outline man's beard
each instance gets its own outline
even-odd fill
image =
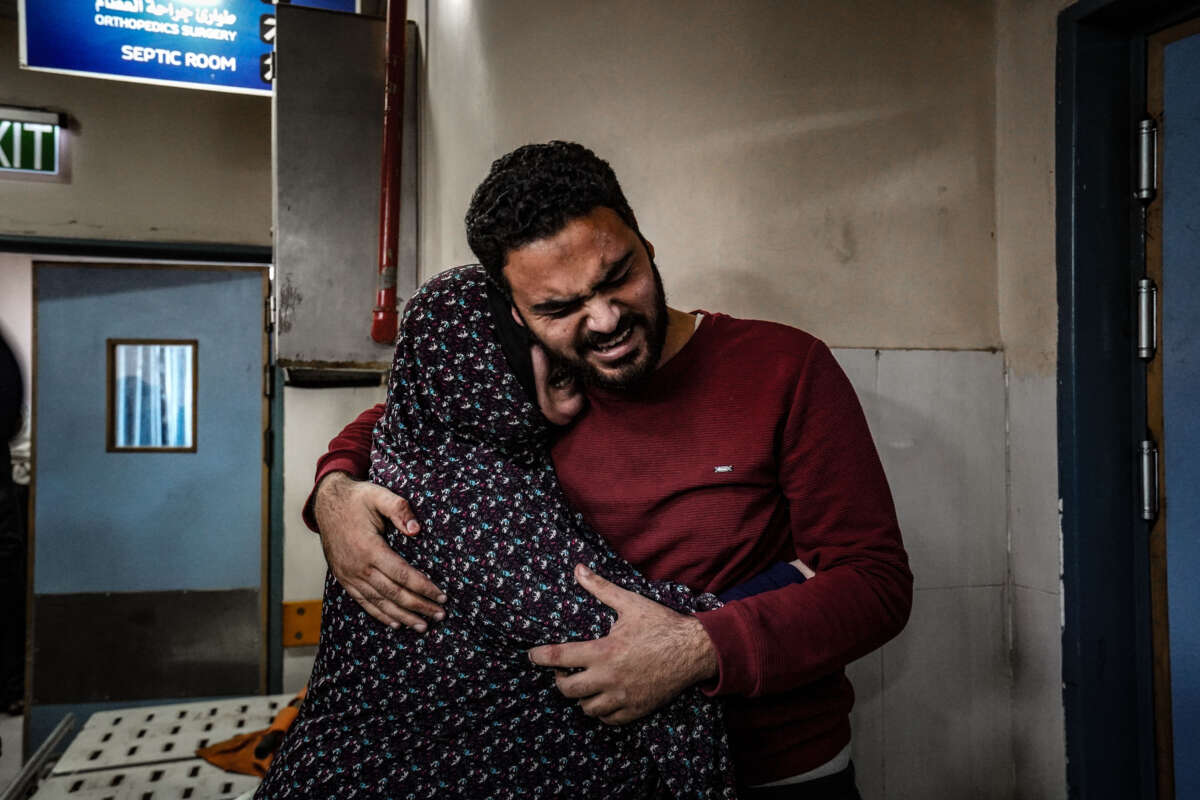
[[[664,347],[668,325],[668,313],[664,289],[658,269],[651,258],[651,267],[655,290],[653,319],[639,312],[627,312],[622,315],[613,332],[606,334],[589,333],[572,345],[569,352],[563,352],[550,347],[539,339],[539,344],[582,385],[611,390],[627,390],[635,388],[656,371]],[[587,360],[587,354],[597,344],[618,339],[640,325],[645,333],[645,349],[628,354],[631,360],[645,354],[640,362],[617,363],[610,366],[617,368],[615,375],[612,369],[602,370]]]

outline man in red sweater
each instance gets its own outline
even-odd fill
[[[498,160],[473,197],[467,216],[468,241],[483,265],[510,294],[514,315],[541,346],[565,362],[586,388],[588,407],[555,441],[553,458],[568,498],[619,553],[651,578],[674,580],[717,593],[779,562],[800,558],[817,572],[814,578],[729,603],[715,611],[683,616],[578,568],[579,583],[620,614],[609,635],[597,641],[544,645],[529,652],[535,664],[559,669],[558,687],[589,714],[616,725],[644,716],[693,683],[726,700],[727,725],[744,797],[855,798],[848,715],[854,698],[843,667],[896,635],[907,621],[913,586],[888,487],[856,395],[826,345],[803,332],[783,325],[668,309],[653,255],[609,165],[578,144],[556,142],[520,148]],[[304,515],[320,533],[330,567],[343,586],[377,619],[422,630],[444,615],[440,590],[391,551],[377,534],[385,517],[412,535],[420,530],[404,499],[363,481],[367,473],[372,426],[383,410],[377,405],[345,429],[318,464],[317,485]]]

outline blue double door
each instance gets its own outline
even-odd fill
[[[1159,748],[1173,755],[1174,793],[1176,798],[1200,798],[1200,24],[1194,22],[1182,27],[1184,35],[1163,45],[1161,62],[1162,98],[1162,224],[1161,257],[1160,274],[1162,297],[1161,365],[1163,493],[1162,522],[1165,527],[1165,549],[1171,732],[1171,742],[1159,741]]]
[[[266,469],[264,460],[269,411],[265,398],[267,346],[264,313],[268,285],[266,268],[35,263],[34,490],[31,555],[30,744],[34,746],[68,710],[83,713],[116,705],[255,693],[266,689],[265,580]],[[137,437],[130,435],[129,419],[142,420]],[[168,432],[163,436],[146,436],[149,427]]]

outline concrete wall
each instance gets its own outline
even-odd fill
[[[284,487],[284,531],[283,598],[285,602],[317,599],[322,598],[326,568],[319,537],[307,529],[301,517],[303,505],[311,489],[317,459],[326,450],[328,442],[357,414],[386,397],[386,388],[381,386],[373,388],[342,388],[308,389],[284,387],[283,477]],[[285,647],[283,657],[283,691],[297,691],[308,681],[316,651],[314,647]]]
[[[1054,193],[1054,167],[1056,14],[1070,3],[1066,0],[999,0],[996,5],[997,23],[996,80],[996,219],[999,321],[1005,351],[1008,391],[1008,493],[1013,691],[1013,752],[1018,797],[1039,798],[1065,797],[1065,742],[1062,697],[1062,570],[1058,475],[1056,388],[1057,324]]]
[[[850,665],[848,671],[856,691],[853,756],[864,798],[1010,798],[1013,791],[1010,688],[1005,622],[1007,611],[1004,472],[1004,362],[1001,353],[928,350],[883,351],[836,349],[835,353],[860,396],[891,486],[915,577],[914,610],[905,632],[881,649]]]
[[[971,0],[751,2],[733,4],[620,0],[599,4],[533,0],[505,3],[456,0],[429,4],[423,138],[422,264],[424,276],[471,259],[461,222],[469,197],[493,158],[522,143],[557,138],[580,139],[613,163],[647,238],[655,243],[672,303],[683,308],[702,306],[799,325],[842,347],[991,348],[999,345],[993,217],[993,24],[991,4]]]
[[[24,425],[9,443],[0,443],[0,469],[8,470],[11,457],[15,477],[22,483],[28,482],[28,465],[32,396],[32,261],[28,256],[20,254],[0,253],[0,331],[16,357],[24,382]]]
[[[270,245],[271,216],[269,98],[152,86],[19,70],[17,21],[0,18],[0,104],[47,108],[68,113],[74,121],[69,134],[71,182],[63,184],[0,180],[0,234],[81,238]]]
[[[31,405],[32,301],[32,262],[28,256],[0,252],[0,330],[16,356],[25,381],[25,404],[27,408]]]

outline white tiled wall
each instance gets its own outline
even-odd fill
[[[1061,798],[1066,796],[1064,769],[1066,763],[1062,682],[1062,657],[1061,528],[1057,500],[1056,380],[1053,376],[1009,377],[1010,512],[1011,560],[1013,590],[1012,631],[1014,764],[1018,779],[1016,798]]]
[[[1012,686],[1007,653],[1007,551],[1005,465],[1005,396],[1003,355],[984,351],[886,351],[839,349],[834,352],[859,394],[890,482],[915,578],[914,610],[906,630],[881,650],[849,666],[857,697],[854,715],[854,753],[860,791],[869,798],[1007,798],[1012,796]]]
[[[1004,588],[987,586],[919,589],[914,596],[913,616],[905,633],[883,648],[885,765],[884,774],[885,798],[1010,798],[1012,790],[1010,692],[1004,632]]]
[[[1009,384],[1010,454],[1012,464],[1009,472],[1010,490],[1010,522],[1013,581],[1015,585],[1054,594],[1059,594],[1062,566],[1059,536],[1046,534],[1059,531],[1059,516],[1056,503],[1057,491],[1047,491],[1058,484],[1056,386],[1055,377],[1013,377]]]
[[[306,528],[301,518],[303,505],[311,488],[317,458],[326,451],[329,440],[362,411],[385,398],[385,387],[304,389],[284,387],[284,574],[283,601],[314,600],[322,597],[326,567],[318,536]],[[284,647],[282,687],[284,691],[297,691],[308,681],[316,647]]]
[[[873,430],[897,505],[917,588],[1001,586],[1006,578],[1004,403],[1003,358],[999,353],[940,351],[883,351],[880,357]]]
[[[1016,586],[1013,599],[1013,753],[1015,770],[1020,779],[1014,797],[1023,800],[1047,800],[1066,797],[1064,767],[1066,762],[1062,672],[1062,659],[1060,614],[1061,598],[1059,594]]]
[[[0,329],[17,358],[24,375],[30,376],[32,341],[32,257],[24,254],[0,253]],[[26,390],[28,398],[30,388],[27,384]]]
[[[862,796],[874,800],[885,798],[885,746],[883,653],[882,649],[869,654],[848,666],[847,674],[853,685],[855,694],[855,705],[852,714],[853,739],[852,744],[852,759],[855,765],[857,785]]]

